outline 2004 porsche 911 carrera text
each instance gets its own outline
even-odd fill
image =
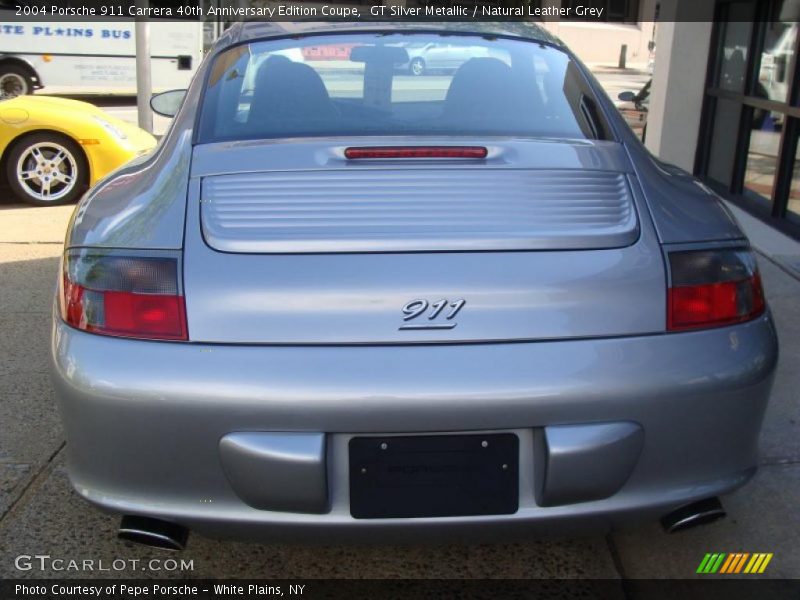
[[[756,470],[758,437],[777,359],[777,342],[753,253],[736,223],[715,195],[691,176],[650,156],[584,67],[562,44],[534,25],[476,25],[471,33],[436,24],[281,24],[251,23],[232,27],[205,60],[190,88],[153,98],[154,109],[178,115],[156,153],[120,170],[87,193],[73,216],[63,257],[52,341],[55,380],[68,440],[70,480],[82,497],[123,517],[122,537],[177,549],[191,529],[222,537],[394,539],[519,535],[613,527],[636,520],[660,518],[672,530],[722,516],[718,497],[746,483]],[[438,46],[461,58],[444,74],[418,77],[408,72],[409,47]]]

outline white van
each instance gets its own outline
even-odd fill
[[[83,94],[134,94],[136,90],[135,42],[134,20],[107,22],[15,22],[13,15],[4,18],[7,9],[0,9],[0,95],[9,96],[28,94],[44,87],[48,93]],[[150,20],[150,35],[152,70],[152,84],[154,91],[188,87],[190,80],[201,60],[203,49],[203,21],[195,20]]]

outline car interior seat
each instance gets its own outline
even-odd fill
[[[468,60],[461,65],[453,77],[445,99],[443,116],[445,120],[467,123],[480,128],[482,123],[493,126],[510,124],[523,118],[527,111],[536,110],[541,104],[541,97],[537,94],[525,94],[517,76],[509,65],[497,58],[477,57]]]
[[[258,69],[248,117],[249,124],[266,133],[286,131],[302,131],[307,124],[313,123],[315,128],[334,123],[337,113],[322,79],[314,69],[307,65],[287,60],[268,60]]]

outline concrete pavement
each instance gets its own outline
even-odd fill
[[[68,486],[63,465],[64,443],[47,371],[50,308],[62,238],[72,207],[37,208],[15,205],[0,205],[0,418],[0,577],[73,577],[98,575],[105,577],[290,577],[553,578],[629,578],[692,577],[705,552],[774,552],[766,577],[800,577],[800,516],[795,505],[800,493],[800,413],[796,391],[800,382],[800,282],[792,271],[766,253],[775,245],[783,256],[800,256],[800,244],[751,227],[755,246],[764,252],[759,258],[769,301],[774,312],[782,345],[779,370],[762,437],[762,466],[754,481],[723,501],[730,515],[725,521],[668,537],[655,523],[613,534],[575,539],[546,539],[500,544],[461,544],[418,546],[304,546],[281,544],[242,544],[210,540],[194,535],[182,557],[193,562],[191,571],[154,571],[145,566],[150,559],[163,559],[171,555],[122,543],[115,538],[116,518],[98,512],[77,497]],[[91,573],[15,569],[14,558],[22,554],[101,560],[108,564],[115,559],[140,560],[119,571]]]

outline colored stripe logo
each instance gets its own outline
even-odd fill
[[[773,557],[773,553],[707,553],[696,570],[697,574],[760,574],[765,572],[767,566]]]

